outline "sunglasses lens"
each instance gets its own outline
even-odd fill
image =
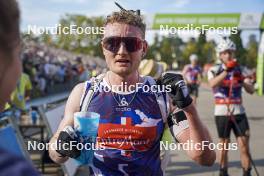
[[[119,50],[121,42],[124,42],[126,48],[128,52],[135,52],[141,49],[143,44],[142,45],[142,41],[138,38],[134,37],[122,37],[124,38],[118,37],[108,37],[110,38],[105,38],[103,41],[103,47],[108,50],[115,53]]]
[[[124,42],[126,46],[127,51],[130,52],[135,52],[141,49],[142,47],[142,41],[140,39],[133,37],[127,37],[123,39]]]
[[[105,38],[103,41],[103,47],[108,50],[115,53],[116,52],[117,52],[120,46],[121,40],[121,38],[119,37],[108,37],[110,38]]]

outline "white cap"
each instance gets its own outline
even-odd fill
[[[196,54],[192,54],[192,56],[191,54],[189,58],[190,60],[191,61],[197,61],[198,60],[198,56]]]
[[[216,51],[218,54],[222,52],[227,50],[231,50],[235,51],[236,50],[236,46],[235,43],[228,38],[226,39],[221,39],[216,48]]]

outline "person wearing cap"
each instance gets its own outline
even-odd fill
[[[94,93],[88,107],[85,99],[88,94],[84,94],[91,89],[92,79],[77,85],[72,91],[67,101],[65,109],[65,114],[56,133],[51,139],[50,143],[56,143],[60,141],[67,144],[75,140],[72,136],[65,131],[65,127],[74,125],[74,113],[79,111],[86,107],[85,111],[94,112],[100,114],[99,124],[97,138],[97,144],[105,147],[105,150],[95,150],[93,159],[90,165],[91,173],[95,175],[154,175],[158,176],[163,175],[160,158],[160,139],[167,123],[173,136],[181,143],[185,143],[188,141],[195,143],[202,143],[202,141],[212,141],[207,128],[203,124],[192,101],[188,93],[182,76],[177,74],[163,74],[157,83],[152,77],[141,76],[138,70],[141,59],[146,55],[148,46],[145,37],[146,26],[139,11],[127,10],[121,8],[121,12],[114,12],[106,18],[103,38],[101,44],[109,71],[100,76],[96,77],[98,89],[94,89]],[[214,151],[205,146],[204,150],[191,148],[187,152],[188,156],[199,164],[211,166],[214,163],[216,155]],[[70,158],[79,158],[80,152],[77,148],[71,149],[59,149],[55,150],[50,147],[49,152],[51,159],[57,163],[65,163]],[[142,88],[153,86],[163,86],[171,87],[170,91],[147,91]],[[186,119],[177,119],[173,113],[177,108],[183,110],[186,115]],[[115,86],[120,86],[125,89],[115,89]]]
[[[152,59],[143,59],[140,63],[139,67],[138,71],[139,69],[139,74],[141,74],[143,76],[150,76],[154,78],[155,79],[157,79],[161,77],[162,73],[164,73],[165,72],[167,68],[166,67],[167,63],[157,62]]]
[[[209,85],[212,87],[214,95],[215,103],[214,115],[219,138],[222,145],[228,146],[230,139],[230,134],[231,130],[233,130],[237,140],[239,148],[240,148],[241,162],[243,169],[243,176],[250,176],[251,164],[249,150],[249,126],[246,114],[245,109],[242,103],[242,88],[244,88],[247,93],[254,94],[254,87],[243,68],[243,67],[238,64],[236,59],[234,59],[234,53],[236,49],[235,43],[228,38],[226,39],[221,39],[219,43],[216,48],[217,55],[219,56],[221,63],[214,66],[209,69],[208,73],[208,77]],[[220,176],[228,176],[228,149],[225,148],[220,149],[220,158],[219,162],[220,166]]]
[[[202,71],[201,67],[198,64],[198,56],[195,54],[191,54],[189,58],[190,60],[190,64],[185,65],[183,69],[182,73],[184,77],[188,87],[190,95],[191,95],[195,104],[196,104],[197,99],[198,95],[199,88],[200,82],[201,84]]]

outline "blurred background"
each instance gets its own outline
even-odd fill
[[[164,3],[164,1],[158,0],[150,4],[148,1],[142,1],[135,4],[131,1],[127,0],[120,3],[128,9],[140,9],[146,20],[147,24],[146,40],[149,44],[149,50],[145,58],[165,62],[169,65],[170,69],[182,69],[184,65],[189,62],[189,56],[195,52],[199,58],[199,63],[206,71],[210,65],[217,60],[215,49],[216,44],[221,37],[226,36],[230,37],[235,43],[237,47],[236,56],[240,63],[248,68],[254,78],[256,73],[258,53],[258,48],[260,44],[261,32],[264,26],[262,17],[263,7],[263,1],[259,0],[250,1],[246,0],[241,1],[237,0],[231,1],[224,0],[215,2],[208,0],[195,1],[189,0],[181,0]],[[51,27],[59,29],[58,24],[62,28],[66,26],[75,25],[78,27],[102,27],[104,18],[113,11],[118,10],[113,1],[104,0],[99,2],[80,0],[74,2],[66,0],[51,0],[40,2],[37,4],[30,0],[25,1],[21,0],[20,3],[22,14],[22,35],[25,42],[25,49],[23,53],[23,60],[27,68],[25,72],[30,75],[31,80],[43,90],[47,91],[46,87],[54,82],[46,78],[56,73],[57,82],[65,81],[60,77],[66,77],[65,80],[69,80],[70,74],[77,74],[70,71],[69,67],[73,67],[77,57],[80,56],[84,69],[101,71],[104,66],[104,58],[100,46],[100,40],[103,34],[98,34],[99,29],[93,30],[89,30],[90,34],[70,34],[54,34],[46,28]],[[222,33],[210,31],[188,30],[180,30],[177,32],[173,32],[161,30],[160,25],[172,27],[185,27],[191,20],[195,20],[192,27],[201,27],[202,24],[207,24],[211,27],[222,27],[227,28]],[[49,73],[49,67],[55,65]],[[38,82],[46,82],[45,86]],[[28,69],[33,67],[34,65],[34,70]],[[232,32],[235,28],[236,33]],[[91,34],[97,31],[97,34]],[[44,77],[43,81],[39,80]],[[46,62],[50,64],[43,64]]]

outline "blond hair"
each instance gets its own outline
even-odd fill
[[[142,16],[137,14],[133,11],[129,10],[122,10],[119,12],[113,12],[111,15],[107,16],[107,17],[104,24],[105,26],[110,23],[110,24],[117,23],[121,23],[131,25],[139,28],[142,32],[142,37],[145,38],[146,25],[143,21],[143,20]]]

